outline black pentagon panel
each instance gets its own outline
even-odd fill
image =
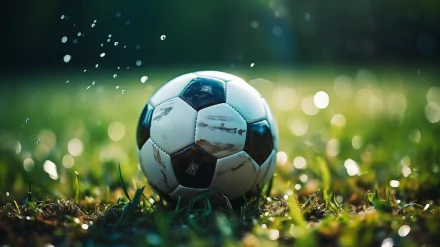
[[[244,151],[248,153],[251,158],[261,166],[269,156],[274,147],[274,143],[270,129],[268,124],[266,120],[263,120],[252,124],[248,124],[247,129],[246,141],[245,144]]]
[[[154,109],[150,104],[147,104],[144,108],[139,119],[137,127],[136,137],[138,148],[141,149],[143,145],[150,137],[150,130],[152,114]]]
[[[194,144],[175,154],[171,157],[173,169],[176,177],[180,185],[191,188],[208,188],[213,178],[216,166],[216,158],[202,150],[200,147]]]
[[[209,77],[197,77],[191,81],[183,91],[180,96],[183,100],[193,107],[196,111],[210,106],[226,102],[225,87],[225,82],[215,78]]]

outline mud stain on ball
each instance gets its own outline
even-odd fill
[[[153,121],[160,121],[160,120],[171,112],[173,108],[173,106],[171,106],[167,107],[158,109],[160,111],[153,119]]]
[[[246,131],[247,130],[235,128],[229,127],[225,127],[225,124],[223,123],[220,124],[220,126],[209,125],[209,124],[203,122],[199,122],[197,125],[201,128],[207,128],[212,131],[221,130],[219,131],[224,132],[232,134],[239,134],[240,136],[244,134]]]
[[[236,171],[242,167],[247,163],[245,162],[244,162],[239,165],[230,169],[232,171]]]
[[[196,144],[203,148],[205,151],[211,154],[215,154],[226,151],[231,153],[235,153],[241,150],[241,146],[239,145],[229,143],[213,142],[208,141],[204,139],[196,140]]]
[[[153,144],[152,143],[153,155],[155,160],[162,168],[166,169],[166,167],[162,159],[159,149]]]

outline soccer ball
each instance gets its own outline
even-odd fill
[[[196,195],[208,190],[216,191],[217,195],[224,195],[230,200],[238,199],[248,192],[256,191],[257,186],[262,186],[273,177],[276,164],[277,136],[276,125],[271,111],[266,101],[257,90],[240,78],[230,74],[214,71],[201,71],[178,76],[165,84],[153,94],[142,111],[137,128],[137,143],[140,166],[148,181],[155,191],[171,200],[188,201]]]

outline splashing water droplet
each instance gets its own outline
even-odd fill
[[[142,65],[142,61],[141,60],[137,60],[136,62],[136,66],[138,66],[138,67]]]
[[[255,63],[251,63],[250,66],[250,67],[254,67]]]
[[[95,85],[95,81],[94,82],[93,80],[92,85]]]
[[[160,38],[161,40],[165,40],[166,39],[166,35],[161,35]]]
[[[84,69],[84,74],[87,70],[88,69]]]
[[[93,23],[96,23],[98,21],[96,20],[95,19]]]
[[[38,145],[40,143],[40,139],[37,139],[36,142]]]
[[[98,68],[99,66],[99,64],[97,64],[96,63],[95,68]]]
[[[79,37],[83,34],[80,32],[78,32],[77,35]]]
[[[71,59],[71,55],[67,54],[63,57],[63,61],[66,63],[68,63]]]
[[[102,42],[100,46],[103,47],[104,44]]]
[[[118,46],[118,42],[114,42],[114,46]]]
[[[122,92],[123,95],[125,91],[125,90],[120,91]]]
[[[95,23],[91,24],[91,27],[94,28],[95,27]]]
[[[104,57],[106,54],[105,53],[101,53],[100,56],[100,57]]]
[[[60,19],[62,20],[65,19],[65,15],[61,15]]]
[[[148,80],[148,76],[142,76],[141,78],[141,82],[144,83]]]
[[[69,39],[65,36],[63,36],[61,40],[62,43],[66,43],[68,40]]]
[[[66,82],[66,84],[70,82],[68,79]]]
[[[28,123],[30,119],[28,117],[27,119],[26,117],[25,122]]]
[[[87,90],[90,89],[91,86],[89,86],[88,85]]]
[[[112,36],[112,34],[110,34],[109,33],[108,38],[111,38]]]
[[[119,86],[116,86],[116,89],[119,89]]]
[[[126,45],[122,48],[126,48],[127,46]]]
[[[114,73],[113,78],[117,78],[117,74],[115,74]]]
[[[117,68],[119,71],[120,67],[120,66],[118,66]]]
[[[107,42],[108,44],[111,40],[112,39],[107,39]]]

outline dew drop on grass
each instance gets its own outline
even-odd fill
[[[136,62],[136,66],[138,66],[138,67],[142,65],[142,61],[141,60],[137,60]]]
[[[70,62],[71,59],[71,55],[67,54],[63,57],[63,61],[66,63]]]
[[[68,39],[66,36],[63,36],[61,40],[62,43],[66,43]]]
[[[142,76],[141,78],[141,82],[144,83],[148,80],[148,76]]]
[[[27,119],[26,117],[25,122],[28,123],[30,119],[28,117]]]
[[[161,35],[160,38],[161,40],[165,40],[166,39],[166,35]]]
[[[104,57],[106,54],[105,53],[101,53],[100,56],[100,57]]]
[[[117,74],[115,74],[114,73],[113,78],[117,78]]]
[[[114,42],[114,46],[118,46],[118,42]]]
[[[40,143],[40,139],[37,139],[36,142],[38,145]]]

